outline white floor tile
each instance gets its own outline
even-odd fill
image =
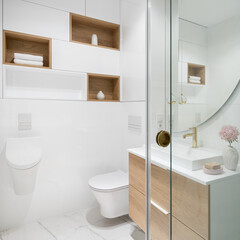
[[[130,235],[137,229],[132,225],[120,218],[115,218],[117,219],[103,219],[89,226],[90,229],[97,234],[107,240],[111,240],[125,236]]]
[[[78,217],[74,220],[67,216],[58,216],[60,217],[56,217],[43,220],[40,220],[39,223],[44,227],[50,232],[51,232],[53,236],[57,239],[64,239],[64,237],[70,234],[83,225],[81,221],[76,221],[76,220]]]
[[[31,223],[33,224],[29,224],[25,225],[22,227],[10,230],[2,233],[2,239],[5,240],[56,240],[53,236],[40,225],[37,223]]]
[[[82,214],[84,218],[85,224],[86,222],[89,226],[89,224],[93,224],[99,221],[104,219],[105,218],[101,215],[100,210],[100,208],[99,207],[95,207],[97,208],[85,209],[80,211]]]
[[[113,239],[114,240],[145,240],[145,235],[143,231],[139,230],[136,229],[136,230],[132,232],[132,233],[125,236],[123,236],[119,238]]]
[[[1,240],[144,240],[144,233],[140,231],[137,227],[131,220],[127,215],[123,217],[114,219],[107,219],[100,215],[99,207],[94,209],[83,210],[66,214],[62,216],[41,220],[37,223],[29,224],[24,226],[20,228],[13,229],[2,233],[2,238]]]

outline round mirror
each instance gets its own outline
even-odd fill
[[[177,100],[173,104],[173,131],[178,132],[187,130],[191,127],[198,126],[213,116],[224,104],[229,98],[239,82],[240,76],[240,0],[174,0],[173,3],[175,11],[173,11],[173,36],[172,40],[173,58],[172,67],[173,65],[173,94]]]

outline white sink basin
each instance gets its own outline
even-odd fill
[[[202,169],[204,164],[208,162],[216,162],[222,164],[222,154],[220,151],[212,149],[199,147],[201,148],[193,148],[187,145],[186,145],[179,143],[173,143],[173,150],[172,154],[173,164],[174,164],[189,170],[197,170]],[[166,161],[170,161],[170,147],[164,148],[160,147],[156,144],[152,144],[152,146],[151,150],[153,155],[158,157]]]

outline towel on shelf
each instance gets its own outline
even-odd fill
[[[195,76],[189,76],[189,79],[201,81],[201,77]]]
[[[29,54],[15,53],[14,54],[14,59],[28,60],[31,61],[43,62],[43,57],[41,56],[33,55]]]
[[[33,61],[18,59],[14,59],[14,61],[13,59],[14,63],[19,64],[28,65],[39,66],[43,66],[43,62]]]
[[[199,81],[189,80],[190,83],[201,84],[201,81]]]

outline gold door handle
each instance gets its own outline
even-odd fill
[[[170,144],[171,140],[171,134],[170,136],[169,132],[165,131],[162,131],[158,132],[158,133],[156,137],[156,141],[158,145],[162,147],[166,147]]]

